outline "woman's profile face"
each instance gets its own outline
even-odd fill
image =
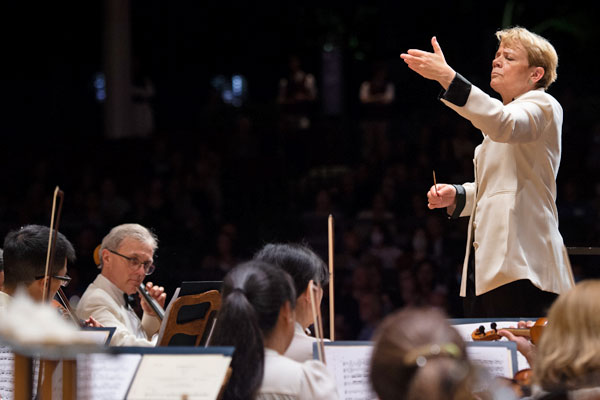
[[[501,95],[504,103],[506,104],[518,96],[533,88],[533,83],[530,79],[533,71],[535,67],[530,67],[528,60],[527,53],[523,46],[516,42],[509,44],[501,42],[493,60],[490,85],[495,91]]]

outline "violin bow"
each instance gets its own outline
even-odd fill
[[[317,296],[315,292],[319,289],[317,289],[312,280],[309,283],[309,289],[313,319],[315,330],[315,334],[317,341],[317,349],[318,357],[321,362],[325,363],[324,343],[323,334],[322,318],[320,308],[316,306],[316,300]]]
[[[60,220],[60,215],[62,208],[63,199],[64,193],[56,186],[53,197],[50,226],[49,231],[49,238],[46,261],[44,277],[43,301],[48,301],[50,281],[49,278],[49,271],[50,265],[53,265],[55,253],[56,239],[58,229],[57,227]],[[58,212],[56,212],[56,206],[57,198],[59,198]],[[55,215],[56,217],[56,229],[55,226]]]
[[[51,220],[50,224],[48,249],[44,275],[45,281],[43,291],[43,298],[44,302],[49,301],[49,293],[50,281],[49,276],[50,270],[50,266],[54,265],[54,260],[56,249],[56,243],[58,235],[58,230],[64,197],[64,192],[57,186],[56,186],[53,197],[53,202],[51,214]],[[75,316],[75,313],[69,302],[67,297],[61,287],[58,288],[57,294],[61,303],[63,305],[72,321],[79,327],[85,327],[81,320]],[[57,210],[57,198],[59,201]]]
[[[330,340],[334,341],[335,332],[334,323],[335,318],[334,307],[334,227],[334,223],[333,216],[330,214],[328,218],[328,236],[329,280],[329,302],[330,336]]]
[[[49,237],[46,262],[45,267],[43,292],[42,293],[42,302],[49,302],[50,284],[49,272],[50,270],[50,265],[53,265],[55,253],[56,240],[58,229],[55,230],[55,215],[56,217],[56,227],[60,219],[60,214],[62,207],[64,193],[63,193],[57,185],[54,191],[53,198],[49,231]],[[40,359],[38,373],[36,398],[45,397],[45,393],[47,388],[43,382],[44,371],[46,366],[45,360]],[[59,199],[58,212],[56,212],[56,207],[57,199]]]

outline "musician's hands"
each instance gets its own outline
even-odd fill
[[[517,350],[526,358],[531,367],[533,364],[535,359],[536,347],[528,338],[521,336],[517,336],[513,334],[509,331],[501,329],[502,330],[498,330],[498,335],[505,337],[509,340],[515,342],[517,346]],[[517,328],[530,328],[535,325],[535,321],[519,321]]]
[[[430,40],[434,51],[433,53],[415,49],[411,49],[399,56],[404,60],[408,67],[427,79],[435,80],[441,84],[444,89],[447,89],[457,73],[447,64],[440,46],[435,36]]]
[[[85,326],[88,327],[102,328],[105,327],[91,316],[86,320],[84,322]]]
[[[453,185],[443,184],[438,184],[431,187],[427,194],[428,202],[428,209],[444,208],[454,206],[456,203],[456,189]]]
[[[155,285],[151,282],[146,282],[146,290],[152,298],[154,298],[160,306],[164,309],[164,306],[166,298],[166,293],[164,293],[164,287]],[[150,306],[140,294],[141,304],[142,308],[144,312],[150,314],[148,315],[156,316],[156,315]]]

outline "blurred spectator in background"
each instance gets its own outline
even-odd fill
[[[389,156],[390,149],[388,137],[389,133],[391,109],[391,105],[395,97],[395,88],[393,83],[387,78],[388,70],[387,66],[383,61],[378,61],[373,64],[373,69],[371,78],[361,84],[360,88],[359,97],[362,108],[362,120],[361,125],[363,132],[363,144],[362,149],[364,158],[369,161],[386,160]]]
[[[317,96],[317,91],[315,79],[313,75],[305,72],[302,68],[300,59],[298,55],[290,55],[288,65],[288,76],[280,80],[279,85],[279,93],[277,101],[281,106],[281,110],[284,117],[284,122],[289,129],[296,130],[304,130],[310,128],[310,115]]]

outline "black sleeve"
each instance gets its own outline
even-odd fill
[[[454,211],[450,217],[448,218],[452,219],[456,219],[459,217],[465,206],[466,200],[466,192],[463,186],[454,184],[451,186],[454,186],[456,190],[456,206]]]
[[[443,90],[438,97],[438,99],[443,99],[457,106],[461,107],[465,105],[468,99],[471,90],[472,84],[457,72],[455,76],[447,90]]]

